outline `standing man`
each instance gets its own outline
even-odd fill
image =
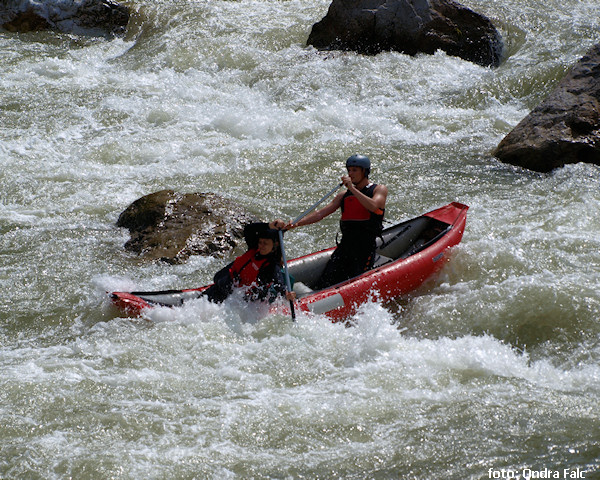
[[[383,218],[388,191],[386,185],[378,185],[369,181],[369,176],[371,165],[369,158],[363,155],[353,155],[346,160],[347,175],[342,176],[341,180],[347,190],[338,194],[328,205],[308,215],[295,224],[288,224],[285,228],[290,229],[318,222],[340,208],[342,213],[340,223],[342,238],[314,289],[321,289],[361,274],[373,267],[376,247],[376,238],[381,235],[383,228]]]

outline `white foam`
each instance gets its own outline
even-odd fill
[[[512,54],[499,69],[486,69],[443,54],[412,57],[396,53],[367,56],[337,52],[320,53],[304,46],[310,26],[325,13],[329,2],[259,2],[144,2],[127,40],[84,39],[50,32],[0,36],[4,62],[0,83],[3,101],[0,135],[0,250],[2,295],[0,299],[1,417],[12,477],[64,478],[85,470],[132,478],[312,476],[350,478],[367,473],[392,478],[400,470],[421,478],[483,477],[490,465],[571,464],[578,447],[585,462],[593,448],[593,419],[599,391],[598,286],[600,177],[597,165],[574,165],[548,175],[531,174],[495,162],[488,152],[542,98],[564,69],[594,43],[596,0],[542,4],[513,0],[479,3],[506,31]],[[234,298],[220,306],[201,299],[178,309],[157,308],[137,319],[116,318],[100,308],[110,290],[157,290],[203,286],[228,259],[194,257],[183,266],[148,262],[122,249],[129,234],[115,225],[118,216],[133,200],[159,189],[218,192],[263,218],[294,217],[338,183],[348,154],[365,151],[374,160],[373,180],[389,186],[387,218],[409,218],[455,199],[471,205],[464,238],[441,275],[389,312],[376,301],[363,305],[348,328],[323,316],[297,312],[296,322],[282,314],[262,316]],[[334,244],[338,216],[285,236],[289,258]],[[469,471],[451,470],[449,460],[467,453]],[[530,449],[513,449],[518,438],[537,439]],[[533,331],[524,347],[519,329]],[[61,2],[45,2],[47,10]]]

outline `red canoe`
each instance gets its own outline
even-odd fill
[[[289,273],[295,279],[294,288],[297,294],[295,309],[326,315],[334,321],[339,321],[355,313],[359,306],[373,297],[381,301],[390,300],[415,290],[442,267],[449,259],[447,250],[460,242],[465,228],[468,206],[454,202],[423,215],[385,229],[378,243],[376,262],[373,269],[349,280],[318,291],[312,290],[311,286],[318,279],[335,247],[288,261]],[[180,307],[185,301],[198,298],[208,285],[199,288],[153,292],[110,292],[111,301],[125,314],[137,316],[145,309],[159,306]],[[272,308],[285,312],[286,306],[281,303]]]

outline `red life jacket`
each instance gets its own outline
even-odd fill
[[[371,212],[362,205],[359,201],[354,195],[350,194],[350,195],[344,197],[342,207],[342,221],[362,221],[369,220],[371,216]]]
[[[229,271],[232,279],[236,282],[237,286],[249,286],[257,283],[257,279],[261,268],[269,261],[268,257],[257,259],[256,256],[258,249],[250,249],[244,254],[235,259]]]
[[[341,209],[342,213],[340,222],[343,234],[351,225],[361,225],[378,234],[382,230],[383,224],[383,211],[376,213],[369,211],[359,201],[349,190],[344,196],[342,200]],[[374,191],[377,185],[373,183],[369,183],[360,192],[373,199]],[[360,222],[359,224],[354,222]]]

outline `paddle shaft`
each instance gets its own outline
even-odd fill
[[[293,226],[299,222],[299,221],[316,209],[318,205],[319,205],[338,190],[343,184],[344,183],[340,183],[339,185],[334,188],[318,201],[313,205],[292,221]]]
[[[324,201],[336,192],[344,183],[340,183],[324,196],[314,204],[301,214],[292,221],[292,224],[295,224],[309,214],[314,210]],[[291,293],[291,284],[283,240],[283,231],[279,229],[279,239],[282,253],[282,257],[284,266],[284,271],[287,291]],[[293,300],[289,300],[290,306],[292,321],[295,321],[295,310]]]
[[[283,231],[279,229],[278,235],[279,233],[279,239],[284,267],[284,271],[287,291],[290,292],[292,291],[287,261],[285,251],[283,240]],[[295,321],[295,310],[293,300],[289,300],[292,321]]]

